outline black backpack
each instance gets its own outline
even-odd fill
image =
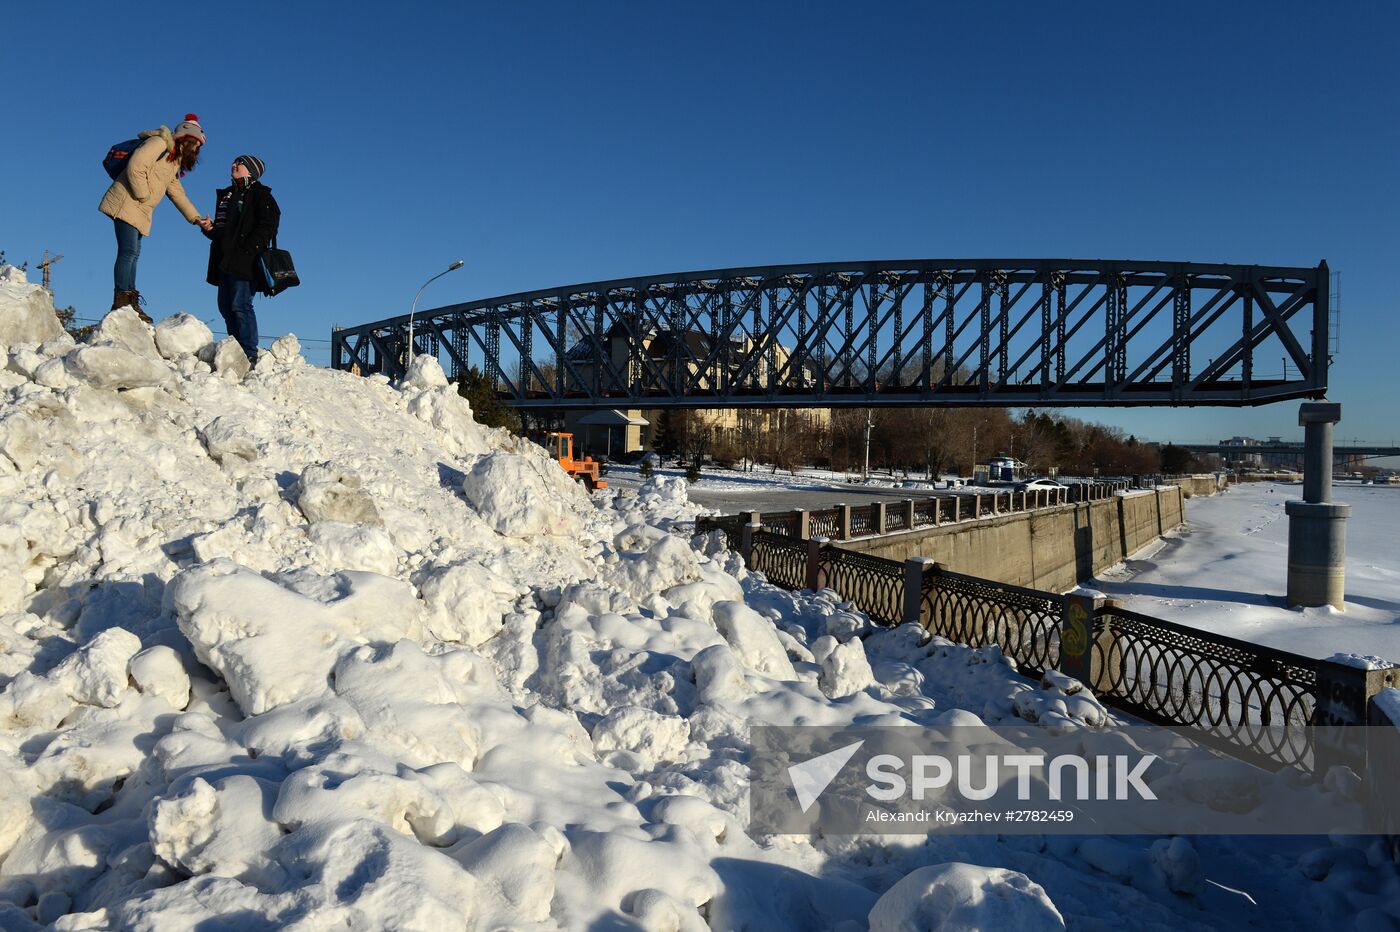
[[[142,141],[138,137],[117,143],[109,149],[102,163],[104,169],[114,181],[123,173],[131,156]]]

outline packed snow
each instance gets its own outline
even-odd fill
[[[402,384],[309,367],[285,335],[254,366],[185,313],[146,326],[129,309],[112,312],[83,346],[54,330],[48,297],[9,267],[0,274],[0,692],[0,928],[113,929],[735,929],[1179,928],[1187,925],[1399,922],[1400,881],[1382,847],[1351,839],[1102,839],[978,836],[751,836],[745,832],[747,730],[755,724],[903,724],[1027,720],[1058,730],[1101,727],[1104,709],[1076,684],[1022,679],[995,648],[963,648],[911,628],[881,629],[830,592],[783,593],[748,572],[718,537],[688,538],[695,509],[677,479],[588,497],[538,446],[477,424],[434,360],[419,358]]]
[[[1222,634],[1320,658],[1343,654],[1400,662],[1400,561],[1395,557],[1400,523],[1400,486],[1334,483],[1333,500],[1352,505],[1346,528],[1345,609],[1286,607],[1288,538],[1287,500],[1302,500],[1302,484],[1268,482],[1235,484],[1222,494],[1187,501],[1187,525],[1125,563],[1101,574],[1094,587],[1137,611]]]

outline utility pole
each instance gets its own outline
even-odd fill
[[[867,420],[865,428],[865,441],[863,471],[863,478],[869,478],[869,460],[871,437],[873,426],[873,409],[867,409]]]

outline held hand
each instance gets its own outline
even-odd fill
[[[200,227],[206,232],[212,231],[213,223],[208,217],[202,217],[197,222]]]

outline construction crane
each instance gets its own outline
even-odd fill
[[[42,287],[52,295],[51,280],[51,266],[63,258],[62,254],[56,255],[51,257],[46,248],[42,261],[36,266],[42,270]]]

